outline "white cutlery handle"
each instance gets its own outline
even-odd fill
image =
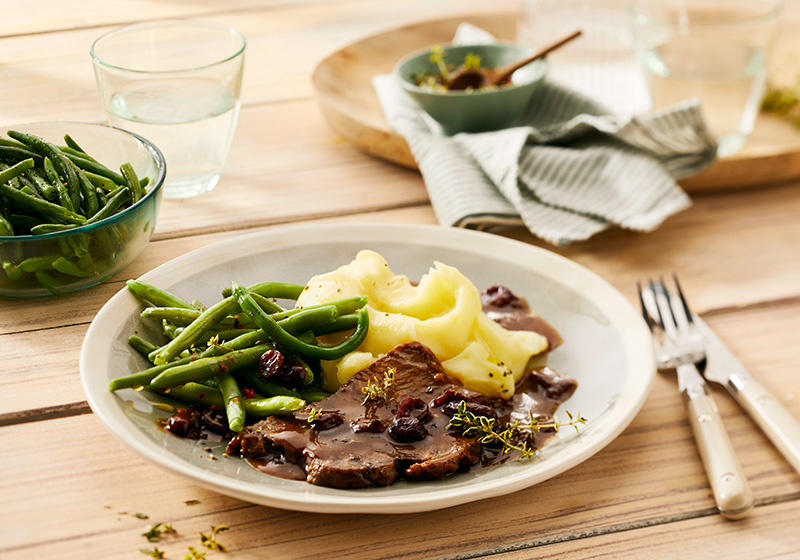
[[[698,447],[718,509],[723,516],[729,519],[741,519],[748,515],[754,504],[754,498],[736,455],[715,403],[704,384],[692,384],[684,390],[683,394],[686,404],[690,421]]]
[[[763,431],[798,473],[800,473],[800,423],[769,393],[765,387],[746,372],[738,372],[731,375],[728,388],[734,397],[756,422]]]

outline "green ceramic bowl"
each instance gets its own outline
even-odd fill
[[[423,110],[441,125],[445,134],[450,135],[461,132],[479,132],[506,128],[525,107],[547,73],[548,65],[546,59],[539,59],[513,73],[511,84],[497,88],[468,91],[441,91],[415,85],[419,75],[439,73],[436,65],[430,61],[431,49],[404,57],[394,68],[394,74],[404,90],[412,96]],[[482,45],[442,46],[445,60],[453,69],[462,64],[467,54],[472,53],[480,56],[482,67],[498,67],[533,54],[533,48],[508,42]]]

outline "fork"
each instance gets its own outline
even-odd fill
[[[661,278],[657,281],[649,281],[645,288],[637,284],[644,319],[653,334],[653,338],[658,370],[677,370],[678,381],[698,448],[718,509],[723,516],[729,519],[741,519],[748,515],[754,505],[754,498],[736,455],[715,403],[697,366],[706,360],[703,336],[696,330],[690,309],[678,282],[677,276],[673,275],[677,295],[669,291]]]

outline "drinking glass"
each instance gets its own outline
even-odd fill
[[[656,109],[693,97],[699,98],[706,123],[718,142],[718,156],[724,157],[734,153],[743,147],[753,128],[766,87],[768,59],[773,44],[782,7],[782,0],[631,0],[629,8],[637,56],[646,75],[653,104]]]
[[[126,26],[107,33],[96,40],[90,50],[98,87],[108,119],[112,125],[137,133],[154,143],[164,154],[167,164],[167,174],[163,195],[168,198],[186,198],[208,192],[216,186],[229,151],[239,111],[243,64],[246,41],[242,34],[231,28],[210,23],[186,21],[159,21]]]

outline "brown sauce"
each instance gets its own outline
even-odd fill
[[[327,459],[326,454],[337,451],[336,443],[347,444],[351,455],[374,453],[376,449],[383,449],[402,465],[405,457],[415,456],[416,447],[426,442],[397,443],[385,431],[373,433],[367,432],[354,433],[350,423],[345,422],[331,429],[317,432],[311,428],[298,425],[289,425],[279,438],[283,453],[269,453],[264,456],[246,459],[248,463],[262,472],[275,476],[292,480],[306,480],[306,473],[302,464],[306,455],[310,453],[322,459]],[[550,422],[560,404],[570,396],[575,387],[574,382],[546,365],[532,370],[517,387],[513,399],[491,399],[475,393],[477,400],[491,407],[496,412],[498,424],[504,425],[515,420],[527,425],[531,414],[542,423]],[[480,459],[476,464],[461,469],[460,473],[490,467],[519,457],[519,452],[501,453],[499,448],[484,446]],[[442,407],[429,406],[434,418],[426,424],[429,438],[445,438],[456,433],[448,426],[449,418],[441,413]],[[534,450],[539,449],[555,436],[555,430],[544,428],[529,435],[528,446]],[[571,382],[571,390],[552,391],[553,386],[565,386]],[[434,401],[441,391],[432,391],[429,401]],[[318,438],[324,439],[324,445],[315,445]],[[468,396],[470,391],[464,390]]]

